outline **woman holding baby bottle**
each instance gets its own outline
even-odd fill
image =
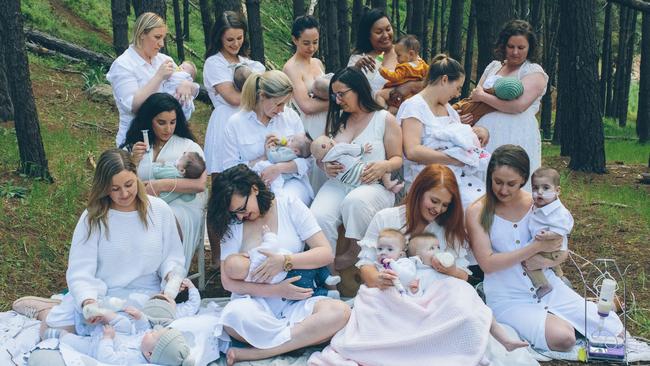
[[[132,42],[128,49],[114,61],[106,77],[112,87],[114,97],[119,113],[119,125],[116,140],[117,147],[123,143],[132,120],[142,104],[151,94],[162,91],[164,82],[171,76],[175,68],[175,64],[169,56],[159,53],[160,48],[164,47],[164,40],[167,33],[167,29],[164,19],[154,13],[146,12],[138,17],[134,26]],[[176,89],[176,94],[181,103],[189,102],[198,92],[198,85],[188,81],[182,81]]]
[[[175,199],[168,203],[174,212],[182,239],[185,256],[185,265],[188,269],[197,245],[203,245],[204,231],[205,205],[207,200],[206,187],[207,175],[203,168],[198,170],[197,175],[158,179],[155,172],[158,167],[177,166],[177,162],[188,152],[196,153],[203,159],[203,152],[189,128],[180,104],[174,97],[165,93],[154,93],[142,105],[128,131],[123,146],[130,150],[137,167],[138,177],[144,182],[146,191],[150,195],[167,199],[172,194],[184,193],[194,195],[187,199]],[[146,139],[142,131],[146,131]]]
[[[530,157],[530,172],[536,170],[541,164],[541,139],[538,123],[535,116],[539,109],[541,98],[545,94],[548,78],[542,67],[536,63],[538,45],[536,36],[530,24],[522,20],[513,20],[505,24],[497,39],[495,52],[496,60],[491,62],[486,68],[477,86],[472,92],[470,97],[474,101],[486,103],[497,110],[486,114],[477,121],[473,121],[474,117],[470,114],[461,116],[463,123],[476,122],[476,126],[482,126],[488,129],[491,136],[486,148],[490,153],[503,144],[512,144],[522,146]],[[523,87],[523,94],[519,97],[510,101],[500,99],[493,95],[486,93],[485,89],[492,88],[496,80],[503,77],[514,77],[521,80]],[[526,190],[530,191],[530,182],[525,185]]]
[[[227,365],[240,361],[263,359],[304,347],[325,342],[344,326],[348,319],[350,309],[345,303],[325,297],[313,296],[313,290],[292,285],[299,277],[288,278],[276,284],[249,282],[234,279],[226,260],[229,256],[243,254],[262,245],[264,228],[278,235],[278,244],[293,254],[288,255],[266,252],[268,257],[256,270],[260,279],[271,279],[283,271],[287,272],[292,269],[316,269],[332,262],[333,256],[330,246],[312,214],[302,201],[291,195],[275,195],[270,191],[261,177],[242,163],[223,171],[215,180],[208,206],[208,222],[221,244],[221,279],[224,289],[232,292],[232,299],[223,310],[221,320],[225,331],[236,340],[250,344],[253,348],[239,348],[231,347],[227,353]]]
[[[205,139],[206,166],[208,174],[220,173],[224,169],[223,137],[227,120],[238,111],[241,101],[241,91],[236,88],[234,82],[234,68],[239,64],[248,64],[255,72],[263,72],[265,68],[260,63],[251,61],[247,56],[249,51],[247,37],[247,24],[240,14],[230,11],[225,11],[216,21],[210,36],[211,44],[206,53],[203,75],[204,84],[214,107],[208,126]]]

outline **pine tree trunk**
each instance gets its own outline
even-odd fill
[[[603,37],[601,63],[601,69],[600,90],[601,104],[603,112],[607,114],[606,109],[608,97],[607,93],[608,89],[608,84],[611,83],[612,71],[611,58],[611,32],[612,26],[611,21],[612,3],[608,1],[605,8],[605,15]]]
[[[204,39],[205,50],[207,51],[211,44],[211,39],[210,39],[212,27],[213,27],[214,21],[211,9],[210,0],[199,0],[199,4],[201,16]]]
[[[135,11],[136,17],[140,16],[143,12],[152,12],[157,14],[166,20],[166,0],[133,0],[133,6]]]
[[[317,14],[320,25],[320,33],[321,35],[319,39],[319,57],[323,62],[327,72],[334,72],[337,70],[332,70],[332,65],[327,65],[328,55],[328,37],[329,29],[327,19],[327,7],[324,1],[318,1],[317,6],[315,13]]]
[[[190,22],[189,18],[190,12],[190,4],[189,0],[183,0],[183,37],[185,41],[189,41],[190,39]]]
[[[352,15],[351,37],[351,41],[352,45],[356,45],[358,26],[361,16],[362,16],[363,6],[362,0],[353,0]],[[322,36],[321,39],[325,38],[325,32],[321,31]],[[322,27],[322,21],[321,24]]]
[[[636,36],[636,24],[638,13],[637,11],[630,9],[630,13],[628,19],[628,34],[627,32],[628,39],[626,52],[624,73],[622,74],[623,80],[622,91],[619,95],[619,99],[617,103],[618,112],[617,115],[619,122],[619,126],[624,127],[627,121],[629,98],[629,92],[631,84],[632,63],[634,56],[634,48]]]
[[[477,77],[480,77],[488,64],[494,59],[493,50],[498,35],[504,24],[515,16],[516,5],[514,0],[476,0],[475,4],[476,8],[478,56],[477,65]]]
[[[466,98],[470,92],[473,63],[474,35],[476,28],[476,12],[474,4],[475,0],[471,0],[470,9],[470,15],[468,21],[468,29],[466,38],[466,42],[464,62],[464,68],[466,77],[462,89],[461,94],[461,98]],[[480,76],[481,75],[477,75],[476,77],[477,81]]]
[[[571,1],[560,1],[559,63],[559,73],[558,84],[559,94],[558,98],[562,100],[560,113],[563,121],[561,139],[563,150],[567,150],[571,158],[569,169],[597,173],[605,173],[605,160],[604,135],[601,110],[599,103],[597,51],[593,46],[596,42],[596,33],[595,10],[592,0],[573,0]]]
[[[551,138],[551,128],[553,104],[552,94],[557,78],[557,59],[558,55],[557,44],[557,39],[559,23],[559,15],[558,0],[546,0],[545,5],[544,12],[543,55],[543,67],[549,78],[547,84],[546,92],[542,98],[541,113],[541,126],[542,136],[546,139]],[[556,117],[556,128],[557,133],[553,137],[554,144],[559,144],[560,128]]]
[[[13,119],[13,104],[10,97],[10,92],[8,82],[6,75],[6,70],[5,43],[4,41],[0,43],[0,122],[8,121]],[[4,35],[6,32],[4,23],[0,23],[0,35]]]
[[[39,120],[34,99],[27,56],[25,50],[25,43],[23,29],[23,17],[20,11],[20,0],[0,0],[0,43],[4,48],[5,54],[6,70],[12,70],[6,73],[9,95],[14,105],[14,122],[21,163],[20,164],[19,172],[28,176],[42,178],[49,182],[53,181],[50,174],[40,132]]]
[[[183,34],[181,17],[180,6],[179,0],[173,0],[173,9],[175,30],[175,34],[176,40],[175,40],[177,48],[177,55],[179,62],[185,61],[185,57],[183,43]]]
[[[440,29],[439,4],[439,0],[434,0],[434,4],[433,7],[434,11],[433,18],[433,28],[431,44],[431,53],[432,57],[439,53],[438,44],[439,35]]]
[[[642,16],[641,61],[640,70],[639,93],[636,130],[640,143],[648,142],[649,138],[650,116],[650,13],[644,12]]]
[[[387,8],[387,1],[385,0],[372,0],[371,3],[371,7],[377,9],[379,9],[385,12]]]
[[[447,0],[442,0],[441,3],[440,14],[439,12],[440,18],[440,53],[447,53],[446,35],[447,27],[447,23],[445,22],[446,18],[447,8]]]
[[[543,0],[530,0],[530,22],[536,34],[542,34],[542,25],[543,7],[544,3]]]
[[[414,9],[412,0],[411,1],[407,1],[406,6],[406,18],[405,23],[406,33],[408,34],[412,34],[413,30],[413,13]]]
[[[529,9],[529,5],[527,0],[519,0],[518,9],[517,15],[519,19],[527,20],[527,22],[530,18],[528,17],[530,16]]]
[[[434,0],[426,0],[425,2],[426,8],[424,18],[423,33],[423,37],[421,41],[421,53],[424,60],[428,62],[431,58],[431,51],[429,47],[430,43],[430,39],[432,36],[429,25],[433,11],[433,6]]]
[[[450,14],[449,19],[449,25],[447,35],[447,43],[446,41],[449,56],[462,63],[462,41],[464,10],[464,0],[451,0]]]
[[[265,65],[263,31],[260,13],[260,0],[246,0],[246,6],[248,21],[248,27],[251,46],[251,58]]]
[[[632,10],[621,5],[619,8],[619,39],[617,51],[616,69],[615,70],[613,92],[611,112],[608,116],[617,118],[619,109],[618,105],[621,100],[620,94],[623,93],[624,86],[625,70],[627,53],[628,31],[628,19],[631,14]]]
[[[424,18],[425,0],[413,0],[412,3],[413,4],[412,17],[413,17],[411,23],[412,29],[411,34],[415,35],[418,40],[421,41],[424,39]]]
[[[348,11],[348,0],[337,0],[337,11],[338,31],[339,51],[340,67],[347,65],[350,54],[350,27]]]
[[[121,55],[129,46],[127,16],[127,6],[128,2],[125,0],[111,0],[112,23],[113,35],[113,47],[117,56]]]
[[[293,3],[293,19],[295,20],[297,17],[305,15],[305,10],[306,12],[305,5],[305,0],[293,0],[292,5]]]
[[[340,68],[339,41],[339,33],[337,30],[338,23],[337,18],[337,7],[332,4],[326,4],[325,9],[327,13],[326,17],[328,30],[327,37],[327,53],[325,59],[328,68],[334,72]]]

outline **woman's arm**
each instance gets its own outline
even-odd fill
[[[327,111],[329,106],[329,101],[317,99],[309,97],[308,89],[303,79],[301,71],[303,70],[296,67],[286,67],[286,64],[283,70],[290,79],[293,85],[293,98],[300,109],[305,114],[313,114],[325,111]]]
[[[415,118],[407,118],[402,121],[403,144],[404,148],[404,154],[408,160],[421,164],[432,164],[434,163],[450,165],[463,166],[463,163],[449,156],[442,152],[434,150],[421,144],[422,135],[424,131],[422,122]]]
[[[360,275],[362,280],[367,287],[374,288],[386,289],[394,286],[394,281],[399,278],[396,273],[392,270],[388,269],[380,272],[374,265],[365,265],[360,267]]]
[[[207,178],[207,173],[204,171],[200,178],[192,179],[186,178],[164,179],[152,180],[145,182],[148,194],[155,195],[159,194],[161,192],[194,193],[204,192],[206,188]]]
[[[530,106],[542,93],[547,83],[546,79],[542,73],[533,73],[521,79],[524,89],[523,95],[511,101],[502,100],[493,95],[486,93],[481,86],[477,86],[471,94],[470,97],[475,101],[483,102],[502,112],[514,114],[521,113],[527,110]]]
[[[399,169],[402,165],[402,141],[401,130],[393,114],[387,113],[386,116],[384,136],[384,145],[386,157],[386,160],[380,161],[369,162],[364,171],[362,177],[362,183],[366,184],[374,182],[380,179],[385,174]]]
[[[539,254],[537,254],[525,260],[524,262],[526,266],[529,270],[533,270],[542,269],[553,267],[564,262],[568,257],[568,251],[564,250],[554,259],[550,259],[543,256]]]
[[[152,79],[147,82],[144,86],[140,88],[135,92],[131,108],[132,112],[135,113],[137,112],[142,104],[149,96],[158,91],[162,83],[170,77],[173,72],[173,68],[174,64],[172,60],[167,60],[161,65]]]
[[[224,82],[214,86],[215,92],[223,97],[224,100],[229,104],[235,107],[239,106],[241,102],[241,93],[235,89],[233,82]]]

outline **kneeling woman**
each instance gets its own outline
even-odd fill
[[[297,278],[289,278],[277,284],[254,283],[235,280],[223,266],[225,260],[230,254],[245,253],[262,244],[262,226],[267,226],[277,234],[285,249],[297,254],[286,256],[272,253],[257,269],[261,278],[271,278],[285,269],[313,269],[328,265],[334,260],[331,247],[310,211],[300,200],[288,195],[274,196],[257,174],[241,163],[224,171],[214,180],[208,207],[208,223],[221,242],[222,282],[224,289],[233,292],[232,299],[223,311],[221,320],[227,333],[237,340],[248,343],[254,348],[231,348],[228,352],[228,365],[237,361],[263,359],[328,340],[347,323],[350,312],[349,307],[341,301],[320,297],[311,297],[312,291],[292,285]],[[303,253],[305,242],[310,248]]]

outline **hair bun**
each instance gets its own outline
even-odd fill
[[[502,77],[495,81],[494,86],[494,90],[495,94],[499,99],[506,100],[512,100],[517,98],[522,95],[524,90],[522,82],[518,78],[514,77]]]

